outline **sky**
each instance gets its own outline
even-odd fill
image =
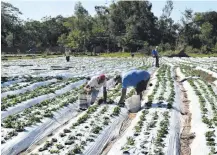
[[[22,13],[21,18],[25,20],[27,19],[40,20],[45,16],[49,16],[54,17],[58,15],[61,15],[65,17],[68,17],[74,14],[74,7],[77,1],[79,0],[2,0],[10,3],[16,7],[19,8]],[[174,8],[172,13],[171,16],[174,21],[178,23],[181,18],[182,14],[186,8],[190,8],[195,12],[216,11],[217,11],[217,1],[213,0],[212,1],[198,0],[184,0],[180,1],[176,0],[173,0]],[[80,0],[80,1],[86,10],[88,10],[89,14],[94,15],[95,11],[94,7],[97,5],[102,5],[109,6],[110,3],[111,5],[112,0]],[[155,16],[159,17],[162,13],[162,9],[165,5],[166,0],[149,0],[152,4],[152,12],[153,12]]]

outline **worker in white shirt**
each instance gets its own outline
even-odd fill
[[[67,63],[68,61],[69,63],[70,57],[70,50],[68,49],[66,49],[65,54]]]
[[[100,88],[104,87],[103,88],[103,93],[104,103],[106,103],[107,98],[106,83],[106,78],[104,74],[101,74],[103,75],[97,76],[92,77],[85,87],[86,88],[84,88],[87,93],[91,94],[90,104],[92,105],[95,101],[98,95]]]

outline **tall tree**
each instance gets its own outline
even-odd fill
[[[177,35],[178,24],[174,24],[174,22],[171,17],[170,18],[173,8],[173,2],[171,0],[167,0],[165,5],[163,9],[162,10],[162,14],[159,21],[159,27],[160,35],[159,35],[161,38],[161,43],[166,44],[164,43],[172,44],[170,45],[175,46]]]
[[[5,2],[1,2],[1,22],[2,20],[1,27],[1,34],[2,44],[6,45],[6,38],[8,34],[12,35],[12,45],[14,45],[15,38],[16,32],[18,32],[17,26],[20,25],[21,21],[19,18],[19,15],[22,14],[19,10],[19,9],[15,7],[9,3]]]
[[[140,44],[142,40],[142,42],[147,41],[151,44],[156,44],[156,42],[157,38],[155,37],[156,29],[156,23],[157,19],[153,14],[151,11],[152,5],[152,4],[147,1],[119,1],[116,3],[112,4],[111,8],[110,9],[110,29],[113,34],[113,35],[118,36],[122,38],[123,37],[121,40],[125,40],[124,38],[128,38],[127,40],[131,40],[131,44],[127,44],[128,48],[134,48],[131,50],[135,50],[134,46],[132,46],[136,44],[134,43],[139,43],[142,47],[144,43]],[[122,47],[123,48],[124,44]]]
[[[69,33],[66,38],[64,33],[59,39],[59,42],[65,42],[67,43],[66,46],[76,49],[81,50],[83,49],[84,50],[87,48],[88,44],[90,41],[91,32],[92,28],[92,18],[88,13],[88,11],[84,8],[80,2],[78,2],[75,6],[74,11],[75,9],[75,16],[73,16],[68,19],[64,22],[64,26],[71,31]]]

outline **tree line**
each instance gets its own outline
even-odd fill
[[[104,6],[95,6],[96,15],[92,17],[79,1],[74,8],[74,15],[70,17],[64,17],[60,15],[53,17],[44,17],[41,21],[31,20],[22,21],[19,16],[22,14],[19,9],[7,2],[1,2],[1,17],[2,21],[1,32],[1,45],[7,47],[18,47],[25,45],[29,48],[44,48],[57,47],[55,46],[70,48],[77,52],[92,51],[97,45],[108,51],[112,52],[121,51],[126,51],[130,52],[141,51],[145,53],[150,52],[151,47],[158,46],[160,51],[177,50],[183,49],[188,52],[195,53],[217,53],[217,11],[199,12],[194,12],[190,9],[187,9],[182,13],[181,22],[177,23],[170,17],[173,10],[173,2],[168,0],[162,10],[162,14],[158,19],[152,11],[152,3],[148,1],[120,1],[113,3],[108,7]]]

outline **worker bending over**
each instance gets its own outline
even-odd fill
[[[85,89],[88,94],[91,94],[91,98],[90,102],[91,106],[95,101],[98,95],[100,88],[103,87],[103,93],[104,103],[106,103],[107,98],[106,83],[106,78],[104,74],[103,74],[99,76],[96,76],[92,77],[85,87],[84,89]]]
[[[122,76],[119,75],[115,77],[115,81],[118,83],[122,83],[122,92],[121,97],[118,103],[120,106],[124,106],[124,101],[126,96],[127,88],[132,86],[133,87],[134,87],[137,93],[137,95],[140,95],[140,101],[142,98],[142,91],[146,90],[147,85],[150,79],[150,75],[147,71],[141,70],[133,70],[126,73]],[[152,85],[151,83],[150,86]]]

